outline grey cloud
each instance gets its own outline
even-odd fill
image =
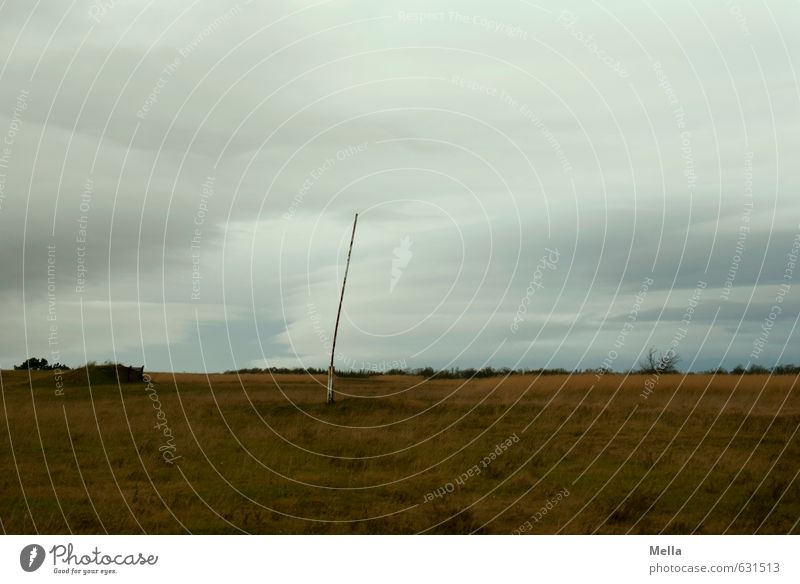
[[[633,363],[643,346],[668,344],[685,301],[699,279],[710,283],[683,351],[699,351],[704,327],[722,310],[697,363],[710,367],[733,340],[731,360],[745,360],[760,317],[784,276],[785,256],[798,230],[797,179],[792,167],[799,145],[798,89],[791,73],[799,42],[790,29],[796,6],[741,6],[741,18],[723,6],[545,4],[465,2],[336,2],[313,6],[315,2],[183,2],[158,5],[134,1],[79,2],[73,9],[7,1],[0,12],[0,51],[8,56],[0,77],[0,143],[17,123],[0,202],[2,296],[9,307],[3,324],[15,334],[0,347],[3,361],[20,361],[26,350],[12,339],[28,336],[29,352],[47,352],[48,244],[57,247],[56,292],[66,358],[80,361],[81,324],[74,319],[78,220],[87,179],[93,182],[87,234],[86,333],[90,350],[107,355],[112,339],[122,355],[164,368],[201,370],[200,345],[212,369],[266,363],[321,365],[327,357],[322,335],[329,334],[353,212],[362,213],[341,340],[343,356],[376,362],[400,356],[416,366],[491,362],[506,365],[598,366],[610,347],[644,277],[655,280],[621,363]],[[562,261],[547,276],[519,333],[508,330],[546,247],[560,249]],[[752,156],[753,217],[727,303],[718,298],[735,256],[745,197],[745,159]],[[773,332],[770,356],[790,337],[786,318]],[[21,90],[29,91],[28,107],[15,122],[13,111]],[[203,183],[212,177],[214,196],[203,199]],[[320,316],[316,330],[308,312],[311,302]],[[135,307],[145,306],[144,325]]]

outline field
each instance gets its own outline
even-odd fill
[[[795,376],[663,375],[649,396],[642,397],[645,376],[514,376],[465,381],[399,376],[337,379],[337,404],[325,406],[325,379],[311,376],[152,374],[152,383],[122,383],[97,373],[89,384],[83,370],[65,373],[63,395],[58,395],[53,372],[2,371],[0,526],[4,533],[158,533],[287,533],[291,534],[478,533],[591,533],[800,534],[800,438],[800,397]]]

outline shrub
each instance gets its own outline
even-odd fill
[[[14,366],[14,370],[54,370],[58,369],[63,370],[69,370],[70,368],[60,363],[49,364],[46,358],[40,358],[32,357],[29,358],[19,365]]]

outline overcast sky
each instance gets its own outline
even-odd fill
[[[337,349],[339,368],[402,366],[631,367],[648,347],[677,348],[683,369],[799,361],[800,268],[793,269],[791,252],[800,246],[800,84],[800,6],[795,2],[609,2],[345,1],[160,2],[133,0],[9,0],[0,6],[0,303],[0,368],[36,355],[75,366],[89,360],[113,359],[157,370],[212,371],[255,366],[325,366],[354,213],[360,213]]]

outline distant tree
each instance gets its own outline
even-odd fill
[[[47,359],[41,358],[32,357],[29,358],[19,365],[15,365],[13,369],[20,370],[44,370],[49,369]]]
[[[793,364],[785,364],[777,366],[773,369],[773,373],[778,375],[782,375],[795,374],[800,373],[800,367]]]
[[[741,375],[745,373],[746,371],[744,367],[740,364],[736,365],[731,371],[731,374],[737,375]]]
[[[433,377],[435,372],[434,371],[432,367],[425,367],[416,370],[414,374],[428,378],[429,378]]]
[[[747,374],[766,374],[771,373],[769,369],[763,366],[753,363],[755,364],[751,364],[747,370]]]
[[[680,360],[680,356],[671,348],[665,353],[660,353],[652,346],[645,357],[639,362],[639,372],[646,374],[668,374],[677,372],[677,365]]]

